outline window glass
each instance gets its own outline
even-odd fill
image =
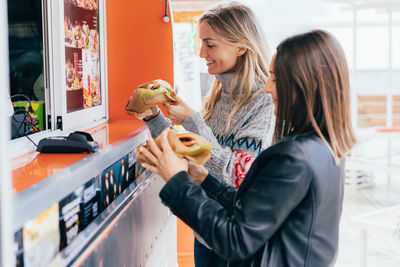
[[[387,26],[361,26],[357,28],[357,69],[367,70],[386,69],[388,66],[388,30]]]
[[[364,23],[362,22],[371,23],[382,23],[387,24],[388,22],[388,16],[387,11],[386,13],[384,9],[380,9],[371,8],[367,9],[359,9],[357,12],[357,18],[359,23]]]
[[[396,69],[400,69],[400,48],[399,50],[400,44],[400,26],[393,26],[392,33],[392,67]]]
[[[396,23],[400,22],[400,12],[393,12],[392,15],[393,22],[397,22]]]
[[[43,57],[43,42],[42,7],[41,0],[8,0],[8,20],[9,42],[10,78],[10,94],[14,109],[14,114],[11,119],[12,129],[12,139],[46,129],[45,116],[44,62]]]

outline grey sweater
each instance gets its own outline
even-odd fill
[[[222,91],[220,99],[216,103],[213,112],[209,119],[205,121],[198,111],[192,115],[181,124],[187,130],[193,132],[202,136],[213,143],[213,148],[211,152],[211,158],[205,165],[208,169],[225,182],[238,188],[255,158],[263,150],[270,146],[271,144],[275,118],[273,114],[274,107],[272,99],[270,95],[263,92],[263,84],[252,89],[252,94],[259,93],[253,100],[246,104],[234,114],[230,127],[226,130],[226,123],[229,115],[235,104],[230,96],[231,84],[233,73],[216,74],[216,78],[222,83]],[[154,118],[145,122],[154,138],[158,136],[171,122],[161,113]],[[235,87],[233,94],[234,97],[239,95]]]

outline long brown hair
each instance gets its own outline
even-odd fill
[[[199,20],[200,23],[204,21],[208,23],[214,32],[218,34],[222,39],[232,45],[248,48],[246,53],[239,58],[235,68],[235,72],[231,84],[234,90],[236,86],[239,91],[239,99],[234,99],[232,89],[231,93],[232,100],[236,103],[228,117],[226,127],[229,127],[233,116],[242,106],[252,99],[251,93],[251,89],[260,84],[265,84],[268,76],[268,64],[270,56],[266,41],[261,31],[257,21],[252,11],[244,5],[234,2],[221,5],[204,13]],[[203,106],[203,113],[204,119],[208,119],[213,112],[215,104],[221,96],[222,87],[220,82],[214,78],[214,82],[205,99]],[[262,85],[259,91],[262,92]]]
[[[291,37],[283,41],[278,47],[274,67],[278,103],[276,123],[274,137],[274,141],[278,141],[284,136],[316,133],[328,146],[337,163],[354,145],[356,141],[350,118],[350,89],[348,68],[344,53],[340,44],[330,33],[322,30],[316,30]]]

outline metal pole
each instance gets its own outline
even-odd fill
[[[0,95],[0,162],[0,265],[6,267],[15,266],[15,255],[13,249],[13,234],[11,217],[13,217],[12,200],[11,171],[9,162],[8,149],[11,134],[10,123],[10,118],[7,111],[10,101],[9,103],[5,96],[9,90],[9,64],[8,41],[8,23],[7,0],[0,0],[0,82],[0,90],[3,90]]]

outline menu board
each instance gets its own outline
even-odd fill
[[[25,267],[32,266],[45,266],[49,263],[59,250],[60,235],[59,230],[59,208],[58,204],[55,204],[35,218],[25,223],[22,230],[23,246],[24,250],[23,255],[23,263]]]
[[[99,58],[100,60],[98,21],[99,14],[98,7],[98,0],[64,0],[64,35],[65,57],[65,77],[67,113],[99,105],[101,104],[100,80],[100,67]]]
[[[60,250],[62,250],[72,242],[78,234],[96,218],[100,211],[99,209],[100,201],[100,190],[99,177],[94,177],[59,202],[60,242]]]
[[[100,192],[101,188],[100,181],[100,177],[98,176],[88,181],[84,186],[82,207],[83,213],[83,228],[84,228],[92,222],[97,216],[100,212]]]
[[[82,229],[83,223],[83,219],[81,207],[82,198],[84,187],[80,186],[79,188],[59,202],[59,216],[60,238],[60,250],[67,246],[78,234]]]
[[[103,171],[101,175],[101,210],[103,210],[129,185],[128,174],[128,156],[125,156]]]

